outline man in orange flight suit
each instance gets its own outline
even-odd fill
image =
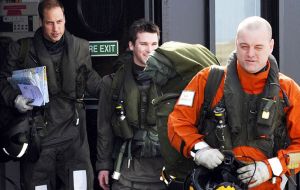
[[[274,46],[274,41],[272,38],[272,29],[269,23],[265,19],[255,16],[253,17],[248,17],[239,24],[236,37],[236,52],[231,55],[228,65],[224,67],[225,73],[217,93],[212,102],[212,107],[217,106],[224,105],[227,113],[227,124],[230,126],[232,146],[232,150],[237,158],[249,157],[256,161],[238,169],[238,177],[242,182],[248,184],[249,189],[280,189],[280,184],[285,185],[282,181],[284,174],[288,176],[298,171],[299,167],[292,171],[288,165],[290,160],[289,153],[295,153],[300,152],[300,87],[291,78],[279,73],[276,61],[271,54]],[[168,134],[171,144],[186,157],[193,157],[196,164],[201,165],[209,169],[213,169],[222,163],[224,156],[217,146],[214,145],[214,139],[198,131],[197,124],[199,120],[199,115],[204,99],[204,90],[210,70],[210,68],[205,68],[195,76],[182,93],[174,108],[174,111],[170,114],[168,122]],[[290,139],[290,144],[286,147],[275,151],[274,144],[274,134],[280,124],[286,130]],[[282,110],[280,116],[280,101],[286,99],[286,106],[281,106]],[[268,122],[277,120],[277,122]]]

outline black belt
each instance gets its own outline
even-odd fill
[[[166,185],[168,190],[183,190],[184,188],[184,181],[180,181],[176,180],[176,178],[167,174],[165,170],[165,168],[163,168],[161,174],[161,178],[162,176],[163,181]]]

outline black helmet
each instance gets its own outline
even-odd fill
[[[210,170],[202,166],[198,166],[197,168],[193,169],[191,173],[187,178],[184,185],[185,190],[191,189],[198,190],[227,190],[225,189],[232,190],[243,190],[247,189],[247,184],[242,183],[237,177],[236,170],[244,165],[241,161],[236,160],[232,152],[223,152],[225,157],[223,163],[214,169]]]
[[[19,117],[18,117],[9,124],[6,131],[0,136],[2,136],[1,141],[2,141],[1,146],[1,151],[3,151],[2,154],[4,153],[13,159],[17,159],[22,157],[26,153],[28,149],[29,141],[30,124],[29,118],[26,114]]]

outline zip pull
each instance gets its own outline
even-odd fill
[[[76,121],[76,126],[80,125],[79,124],[79,118],[77,118]]]
[[[127,167],[130,168],[131,160],[132,160],[131,149],[132,140],[130,140],[128,144],[128,160]]]
[[[75,125],[78,126],[80,121],[78,112],[76,106],[75,108],[75,115],[76,119],[75,117],[76,120]]]
[[[128,158],[128,161],[127,166],[129,170],[130,166],[132,158]]]

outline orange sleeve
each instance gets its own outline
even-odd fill
[[[194,145],[198,142],[203,141],[203,135],[198,133],[197,125],[199,118],[201,107],[204,97],[204,91],[210,68],[208,67],[200,71],[190,82],[186,87],[185,90],[194,92],[194,96],[192,106],[178,105],[178,101],[176,104],[173,111],[169,116],[168,121],[168,136],[171,143],[173,147],[175,147],[177,151],[182,153],[185,157],[190,157],[190,152]],[[222,90],[218,89],[217,94],[224,91]],[[212,103],[215,104],[216,100]],[[223,95],[219,95],[218,98]],[[223,81],[221,85],[224,83]]]
[[[280,85],[282,89],[287,95],[289,100],[290,106],[290,107],[285,110],[286,112],[286,123],[288,130],[288,134],[290,138],[290,145],[284,150],[279,150],[277,154],[281,162],[283,167],[284,173],[287,172],[287,174],[291,175],[291,172],[287,167],[289,160],[288,158],[287,160],[287,154],[290,153],[300,153],[300,99],[300,88],[297,84],[296,82],[282,74],[280,74]],[[295,168],[295,173],[299,172],[300,168],[296,169]]]

